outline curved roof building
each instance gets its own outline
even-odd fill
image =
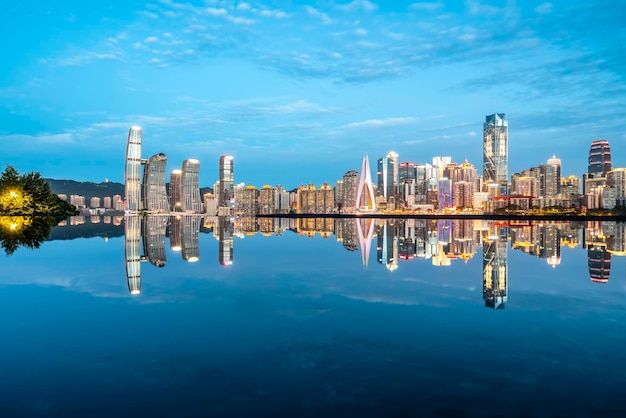
[[[130,211],[139,211],[141,207],[141,154],[142,132],[141,128],[137,126],[132,126],[129,131],[127,143],[124,182],[125,184],[125,190],[126,208]]]
[[[166,171],[167,157],[164,153],[159,153],[149,158],[145,166],[143,180],[142,191],[143,209],[153,212],[169,212],[170,208],[166,188]]]

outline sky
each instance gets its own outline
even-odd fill
[[[402,161],[431,162],[434,156],[449,156],[456,162],[470,161],[482,172],[482,129],[486,114],[505,113],[509,124],[509,174],[544,163],[554,154],[562,160],[562,173],[581,176],[586,170],[588,148],[594,139],[610,141],[614,167],[626,167],[626,7],[619,1],[415,1],[333,0],[306,1],[132,0],[90,2],[71,0],[60,2],[26,0],[6,4],[0,14],[0,132],[0,165],[12,164],[19,172],[38,171],[46,178],[122,182],[127,133],[134,124],[143,128],[143,158],[162,152],[168,155],[168,171],[179,168],[185,158],[200,159],[200,185],[211,186],[218,178],[218,158],[225,153],[234,156],[235,182],[259,186],[281,184],[289,189],[304,184],[335,183],[349,169],[359,170],[365,153],[372,164],[393,149]]]

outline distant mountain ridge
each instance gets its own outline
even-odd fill
[[[124,198],[125,192],[125,187],[123,183],[109,182],[96,183],[92,182],[83,182],[71,180],[65,180],[45,179],[50,185],[51,189],[54,194],[65,194],[69,197],[71,194],[84,196],[87,201],[88,202],[91,197],[98,197],[103,198],[108,196],[111,197],[117,194]],[[201,187],[200,192],[201,196],[208,192],[212,192],[211,187]],[[169,182],[166,186],[169,191]]]

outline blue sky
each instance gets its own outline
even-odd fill
[[[584,173],[590,141],[605,137],[611,144],[614,166],[626,167],[626,8],[617,1],[430,1],[276,1],[166,0],[144,1],[56,2],[26,0],[5,5],[0,16],[1,53],[0,70],[0,165],[12,164],[20,171],[39,170],[45,177],[97,181],[122,181],[126,135],[131,124],[143,126],[145,158],[162,151],[168,155],[168,170],[179,168],[184,158],[201,160],[201,185],[212,185],[218,176],[218,157],[226,152],[235,156],[235,181],[253,185],[282,184],[289,188],[309,183],[335,182],[346,170],[359,169],[363,154],[368,153],[371,162],[395,149],[401,161],[430,162],[433,156],[448,155],[460,163],[466,158],[482,171],[482,124],[487,113],[504,112],[509,122],[509,174],[545,162],[554,153],[563,160],[563,175]]]

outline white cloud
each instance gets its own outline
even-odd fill
[[[417,2],[410,5],[409,8],[415,10],[429,12],[434,12],[439,10],[444,7],[444,3],[440,1],[435,1],[433,2]]]
[[[395,126],[405,124],[413,123],[418,121],[419,119],[415,117],[392,117],[394,118],[376,119],[372,119],[364,121],[351,123],[343,126],[342,129],[361,128],[384,127]]]
[[[306,12],[311,16],[317,17],[317,18],[321,19],[324,24],[330,24],[332,23],[332,19],[325,13],[321,12],[318,10],[312,7],[307,5],[305,8]]]
[[[259,14],[264,17],[287,18],[287,14],[284,12],[280,10],[275,10],[263,9]]]
[[[212,16],[223,16],[228,14],[227,10],[223,8],[206,8],[205,11],[206,14]]]
[[[237,5],[237,10],[244,11],[250,10],[251,6],[247,3],[243,2]]]
[[[233,17],[229,15],[228,18],[232,23],[238,24],[251,25],[255,23],[255,21],[251,19],[240,17]]]
[[[545,2],[537,6],[534,10],[537,14],[549,14],[551,13],[553,8],[553,4],[549,2]]]
[[[368,0],[355,0],[345,5],[337,6],[341,9],[348,12],[356,12],[360,11],[371,12],[377,10],[378,6],[374,3],[373,3]]]
[[[355,34],[359,36],[363,36],[367,35],[368,31],[362,28],[358,28],[354,30],[354,34]]]
[[[153,36],[149,36],[151,37],[147,37],[144,41],[144,43],[155,43],[159,41],[157,37]]]

